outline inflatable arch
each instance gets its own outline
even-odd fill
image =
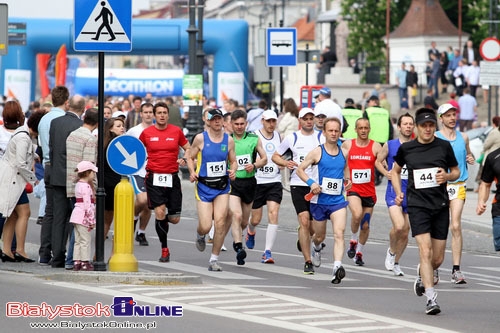
[[[69,54],[84,54],[73,50],[73,20],[49,19],[8,18],[10,22],[26,22],[26,46],[9,45],[8,54],[0,59],[0,92],[4,92],[4,70],[9,69],[27,70],[31,71],[31,100],[35,99],[36,53],[57,53],[61,45],[65,44]],[[246,81],[248,77],[248,23],[243,20],[214,20],[208,19],[203,21],[204,53],[214,55],[212,88],[215,96],[218,89],[218,72],[242,72]],[[156,20],[134,19],[132,23],[132,51],[128,53],[106,53],[116,55],[124,54],[141,55],[188,55],[188,34],[186,30],[189,24],[189,20],[181,19]],[[245,88],[244,93],[245,102],[247,98],[247,92]]]

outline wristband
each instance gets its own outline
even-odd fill
[[[253,170],[255,171],[257,168],[255,164],[256,163],[251,164],[253,165]]]
[[[306,184],[310,187],[316,182],[312,179],[310,177],[306,182]]]

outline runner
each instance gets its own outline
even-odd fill
[[[370,220],[373,212],[373,208],[377,200],[375,186],[375,165],[378,155],[382,148],[379,143],[369,139],[370,127],[369,119],[361,118],[355,122],[356,139],[347,140],[342,144],[342,148],[348,151],[348,163],[351,174],[352,184],[351,188],[347,193],[347,197],[351,214],[351,230],[352,234],[347,254],[349,258],[353,258],[356,265],[360,266],[364,266],[363,255],[363,249],[368,239],[370,227]]]
[[[449,225],[449,200],[446,186],[446,182],[456,180],[460,174],[457,161],[450,143],[435,136],[437,119],[435,113],[432,109],[422,108],[416,111],[417,139],[402,144],[394,158],[395,162],[391,171],[391,179],[396,195],[396,204],[401,205],[406,195],[402,192],[401,179],[402,168],[406,165],[408,173],[407,201],[409,218],[412,234],[416,241],[419,248],[420,260],[417,270],[417,278],[414,284],[414,291],[417,296],[427,295],[426,313],[430,315],[438,314],[442,311],[436,301],[437,295],[434,289],[433,276],[433,270],[437,270],[443,262]]]
[[[255,197],[256,184],[255,171],[267,164],[267,158],[266,153],[258,136],[245,130],[247,123],[246,119],[247,113],[242,110],[234,110],[231,115],[231,122],[233,130],[232,137],[235,143],[235,147],[237,166],[236,179],[231,182],[231,191],[229,201],[229,212],[228,217],[231,221],[231,228],[233,239],[233,248],[237,254],[236,257],[238,265],[244,265],[246,256],[247,255],[242,242],[242,231],[247,228],[253,201]],[[261,159],[256,160],[257,154]]]
[[[203,252],[206,246],[205,235],[209,233],[212,226],[212,217],[214,222],[214,233],[212,250],[208,268],[209,271],[223,271],[218,262],[220,252],[229,226],[226,222],[229,203],[229,197],[230,187],[229,180],[234,181],[237,167],[233,139],[223,131],[223,115],[221,110],[213,109],[207,112],[207,129],[195,136],[187,161],[191,182],[196,182],[195,196],[197,200],[198,222],[196,246],[199,251]],[[231,170],[227,170],[227,163],[228,159],[232,166]],[[194,160],[197,164],[195,169]]]
[[[308,154],[298,168],[297,173],[301,180],[309,185],[314,196],[311,200],[310,209],[313,220],[312,224],[314,232],[313,239],[314,252],[313,261],[317,261],[315,266],[320,266],[322,245],[325,238],[327,225],[326,220],[331,219],[334,237],[334,245],[333,256],[334,262],[331,282],[338,285],[345,276],[345,270],[341,262],[344,250],[344,234],[347,217],[347,202],[344,196],[344,178],[347,190],[351,185],[348,166],[346,160],[348,151],[340,148],[338,141],[341,134],[341,121],[337,118],[327,118],[324,123],[323,135],[326,139],[325,143],[315,148]],[[317,179],[309,178],[305,170],[312,165],[317,165],[318,175]]]
[[[399,138],[390,140],[384,144],[377,158],[377,167],[383,175],[385,175],[388,179],[385,198],[389,213],[392,223],[392,227],[389,234],[390,242],[385,261],[385,265],[386,269],[393,272],[395,276],[405,276],[399,265],[400,259],[407,245],[410,226],[408,216],[406,197],[400,207],[396,204],[395,199],[396,195],[391,180],[391,172],[393,165],[395,156],[401,144],[410,140],[414,130],[414,119],[408,112],[398,118],[397,125],[399,134]],[[404,166],[401,176],[402,180],[402,192],[406,193],[408,178],[407,170]]]
[[[255,198],[253,204],[250,222],[248,226],[246,238],[246,245],[248,249],[253,249],[255,245],[255,229],[262,219],[263,206],[267,204],[268,220],[268,224],[266,234],[266,239],[265,250],[262,256],[261,263],[275,263],[271,252],[277,235],[278,225],[278,215],[281,202],[283,188],[281,182],[281,176],[279,168],[272,160],[272,156],[281,143],[281,138],[279,133],[275,130],[277,123],[277,118],[276,113],[272,110],[267,110],[263,112],[261,120],[263,127],[255,132],[259,137],[266,152],[268,160],[266,165],[258,169],[255,176],[257,183]]]

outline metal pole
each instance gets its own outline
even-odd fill
[[[188,55],[189,61],[188,74],[196,74],[197,57],[196,56],[196,35],[198,31],[196,24],[196,11],[195,0],[189,0],[188,10],[189,12],[189,25],[187,29],[188,37]],[[198,131],[198,119],[200,116],[196,114],[196,110],[191,106],[186,126],[189,131],[188,134],[189,141]]]
[[[390,16],[391,12],[390,7],[390,0],[387,0],[386,3],[386,60],[386,83],[389,84],[390,82],[390,50],[389,46],[390,30]]]
[[[459,50],[461,50],[462,36],[462,0],[458,0],[458,24]]]
[[[488,124],[492,123],[491,122],[492,116],[491,103],[492,105],[492,95],[493,91],[495,88],[494,86],[490,85],[488,91]],[[489,36],[492,36],[493,32],[492,22],[493,18],[493,0],[489,0],[489,21],[490,19],[489,28]],[[498,114],[498,110],[496,110],[494,114]]]
[[[104,215],[105,201],[104,178],[104,160],[105,156],[104,147],[104,69],[105,59],[104,52],[98,52],[98,113],[99,117],[98,126],[98,171],[97,175],[98,179],[98,187],[96,191],[96,259],[94,265],[94,271],[106,271],[106,264],[104,260]]]
[[[268,105],[271,106],[274,98],[273,83],[272,85],[273,77],[273,67],[269,67],[269,101]],[[272,27],[272,25],[273,24],[269,23],[269,27]],[[267,32],[266,35],[267,37]],[[267,44],[267,41],[266,42]]]
[[[307,87],[308,85],[308,78],[309,72],[308,68],[309,64],[309,45],[310,44],[306,43],[305,49],[306,47],[305,54],[306,71],[305,72],[306,78],[305,81]]]
[[[203,24],[204,10],[205,0],[198,0],[198,28],[197,48],[196,52],[197,62],[196,74],[201,74],[203,75],[205,54],[203,48],[204,41],[203,38]],[[203,106],[201,105],[202,101],[199,101],[199,105],[192,107],[192,108],[195,113],[197,121],[198,119],[197,126],[197,132],[201,132],[204,128],[204,126],[202,118]]]
[[[279,112],[282,112],[283,108],[284,92],[284,87],[283,72],[283,68],[284,67],[280,66],[280,108]],[[284,21],[282,20],[280,20],[280,27],[283,27],[284,23]]]

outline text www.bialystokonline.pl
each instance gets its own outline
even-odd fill
[[[115,321],[90,322],[74,321],[60,321],[58,322],[32,322],[29,324],[31,328],[36,329],[51,329],[55,328],[60,329],[66,328],[71,329],[79,329],[81,330],[90,329],[123,328],[144,329],[148,330],[152,329],[157,328],[157,322],[135,322],[125,321],[121,322]]]

